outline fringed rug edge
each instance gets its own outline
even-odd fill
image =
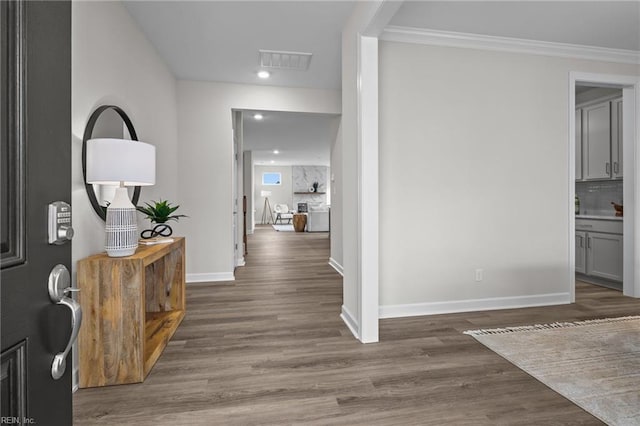
[[[472,336],[493,335],[529,331],[550,330],[560,328],[575,327],[594,324],[609,323],[624,321],[636,320],[640,319],[640,316],[624,316],[626,317],[608,318],[596,319],[568,322],[558,322],[546,324],[539,324],[524,326],[511,327],[488,329],[467,330],[462,333],[464,334]]]

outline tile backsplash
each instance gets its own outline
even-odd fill
[[[615,202],[619,204],[623,204],[623,181],[599,181],[595,182],[576,182],[576,194],[579,198],[580,202],[580,215],[591,215],[614,216],[615,212],[610,202]]]

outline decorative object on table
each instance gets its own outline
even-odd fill
[[[623,217],[623,206],[622,204],[618,204],[614,202],[611,202],[615,210],[615,216],[618,217]]]
[[[145,215],[154,225],[152,229],[145,230],[141,233],[141,237],[144,239],[159,237],[168,237],[172,235],[172,229],[167,223],[168,221],[173,220],[177,221],[182,217],[188,217],[188,216],[180,214],[179,215],[173,214],[180,206],[179,205],[173,206],[166,200],[159,199],[161,201],[151,201],[152,204],[146,202],[146,207],[142,206],[137,206],[137,210]]]
[[[122,257],[134,254],[138,244],[138,233],[136,213],[136,208],[130,201],[126,186],[146,186],[155,184],[155,147],[147,143],[128,140],[107,138],[89,139],[86,144],[86,182],[90,184],[117,185],[114,198],[109,204],[106,211],[105,250],[110,257]]]
[[[138,139],[136,131],[128,115],[120,108],[114,105],[101,105],[90,116],[84,131],[82,150],[82,162],[83,176],[85,183],[85,189],[90,202],[97,215],[104,221],[106,220],[106,213],[109,202],[114,198],[116,185],[93,184],[87,182],[87,142],[92,139],[105,138],[110,138],[137,141]],[[141,186],[134,186],[129,193],[132,204],[137,205],[141,191]]]
[[[143,245],[147,245],[164,244],[170,243],[175,241],[174,238],[162,237],[153,237],[151,238],[147,238],[139,241],[139,244]]]
[[[315,188],[312,186],[310,187],[309,188],[309,193],[313,193],[315,192]]]
[[[576,194],[575,199],[575,214],[578,215],[580,214],[580,200],[578,196]]]
[[[261,193],[261,197],[264,197],[264,203],[261,223],[263,224],[274,223],[274,220],[270,204],[268,197],[271,196],[272,192],[270,191],[262,190]],[[269,222],[269,218],[270,220],[272,222]]]
[[[484,330],[464,331],[485,346],[560,394],[609,425],[637,425],[640,418],[640,382],[636,379],[640,368],[640,341],[637,336],[640,325],[640,316],[631,316],[562,323]]]
[[[319,184],[318,182],[313,182],[312,186],[313,190],[312,192],[318,192],[318,188]]]
[[[308,211],[308,204],[306,203],[298,203],[298,210],[297,208],[298,213],[307,213]]]

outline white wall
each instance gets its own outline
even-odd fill
[[[569,71],[638,75],[636,66],[510,53],[387,42],[380,42],[380,303],[383,316],[427,313],[440,301],[455,309],[455,302],[496,298],[495,303],[559,303],[568,301],[568,243],[569,215],[568,184],[568,95]],[[484,269],[484,281],[475,283],[475,269]]]
[[[104,104],[113,104],[122,108],[130,117],[140,140],[156,145],[157,155],[157,167],[156,186],[142,188],[140,202],[160,198],[181,202],[177,196],[177,99],[175,79],[120,2],[72,2],[72,203],[74,235],[72,246],[72,270],[74,284],[76,262],[89,255],[104,251],[104,223],[93,210],[86,194],[83,179],[81,161],[82,138],[88,118],[97,107]],[[150,225],[147,221],[139,220],[139,227]],[[179,224],[175,230],[180,235]]]
[[[377,156],[377,114],[368,114],[377,108],[377,81],[372,84],[377,77],[377,59],[370,55],[372,42],[378,44],[375,37],[402,4],[385,0],[373,0],[365,2],[357,2],[342,32],[342,168],[342,207],[343,217],[342,230],[343,268],[344,272],[342,318],[354,335],[363,342],[376,342],[378,338],[378,317],[377,313],[378,287],[377,267],[378,245],[377,234],[368,234],[362,230],[377,222],[377,206],[369,218],[363,206],[377,199],[377,159],[364,163],[363,158],[372,159]],[[363,176],[376,175],[371,181],[373,185],[367,186]],[[362,50],[361,35],[367,35],[366,46]],[[377,48],[372,51],[377,55]]]
[[[73,157],[72,184],[73,219],[75,233],[72,250],[73,265],[78,259],[103,251],[104,233],[104,223],[92,209],[84,188],[81,163],[82,136],[89,116],[100,105],[113,104],[122,108],[130,117],[140,140],[156,145],[157,157],[156,186],[142,188],[140,202],[160,197],[178,202],[177,193],[177,111],[176,80],[120,2],[73,2],[72,7],[72,153]],[[139,226],[148,226],[148,221],[140,221]]]
[[[342,228],[343,218],[343,207],[342,175],[343,171],[342,156],[342,126],[341,120],[336,137],[331,146],[330,173],[329,180],[331,187],[331,218],[330,231],[331,243],[330,262],[338,271],[343,271],[343,250],[342,246],[343,232]]]
[[[255,216],[256,224],[262,224],[262,219],[265,203],[265,199],[261,195],[261,191],[271,191],[271,196],[268,197],[272,212],[277,204],[287,204],[290,209],[293,208],[292,195],[292,166],[256,166],[254,168],[254,207],[256,211]],[[281,173],[281,185],[262,185],[262,179],[263,173]],[[267,222],[272,223],[271,218],[267,211]],[[274,213],[273,217],[274,221],[276,217]]]
[[[235,240],[237,246],[235,256],[235,266],[244,266],[245,262],[244,257],[244,249],[243,238],[244,234],[243,211],[244,181],[244,157],[243,116],[242,111],[233,111],[232,124],[235,142],[235,153],[234,168],[236,175],[234,176],[235,192],[235,196],[237,200],[236,209],[236,214],[232,217],[235,219],[236,233]]]
[[[178,119],[180,148],[178,152],[178,190],[184,214],[191,216],[181,224],[187,240],[187,279],[192,281],[229,279],[233,278],[232,221],[231,169],[232,153],[232,109],[313,112],[340,114],[340,91],[291,88],[267,86],[185,81],[178,81]]]

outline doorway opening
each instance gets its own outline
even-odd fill
[[[638,274],[634,254],[638,243],[636,209],[639,189],[635,179],[638,168],[638,160],[635,155],[638,145],[638,133],[637,104],[639,85],[637,78],[624,76],[571,73],[569,86],[570,158],[569,189],[571,204],[569,219],[570,240],[575,241],[575,245],[570,245],[570,289],[571,301],[575,303],[575,286],[577,280],[620,290],[627,296],[640,297]]]
[[[340,115],[334,114],[239,109],[233,110],[234,146],[234,252],[235,266],[244,265],[244,255],[251,256],[251,248],[246,246],[247,236],[259,230],[294,231],[297,213],[304,213],[305,223],[304,230],[311,232],[325,232],[329,238],[331,195],[335,182],[331,168],[332,159],[336,152]]]
[[[623,101],[621,88],[577,83],[575,90],[575,153],[575,218],[576,222],[575,245],[576,254],[575,261],[576,280],[622,291],[623,281],[623,208],[624,204],[623,183],[623,173],[624,169],[622,115]]]

